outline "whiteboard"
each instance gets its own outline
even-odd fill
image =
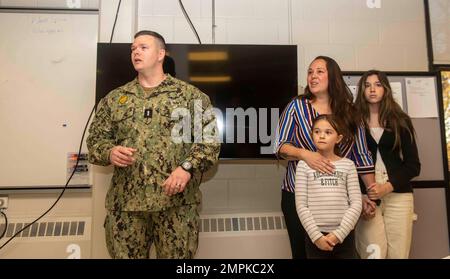
[[[0,188],[26,188],[56,187],[65,185],[67,179],[68,153],[78,151],[83,130],[95,100],[96,54],[98,23],[98,12],[68,12],[22,11],[0,10],[0,144],[1,148],[0,173]],[[84,143],[83,152],[87,151]],[[70,185],[80,184],[76,181]]]

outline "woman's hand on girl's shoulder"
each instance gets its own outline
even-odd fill
[[[323,173],[332,174],[335,168],[335,167],[330,160],[324,157],[317,152],[309,151],[305,150],[303,158],[302,158],[306,163],[312,169]]]

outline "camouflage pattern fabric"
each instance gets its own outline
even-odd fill
[[[173,141],[172,134],[173,127],[181,121],[172,119],[171,115],[175,109],[185,108],[191,114],[191,136],[194,137],[194,127],[199,124],[203,127],[214,125],[214,133],[218,134],[215,115],[200,118],[201,123],[193,123],[200,120],[194,117],[195,110],[194,105],[200,103],[202,113],[212,107],[208,96],[193,86],[168,75],[162,83],[149,93],[145,92],[136,79],[112,91],[101,100],[95,117],[90,127],[87,142],[89,153],[89,159],[91,163],[105,166],[110,164],[109,155],[111,148],[117,145],[136,148],[136,161],[133,165],[123,168],[115,167],[113,176],[106,200],[106,209],[113,211],[158,211],[189,204],[199,204],[201,200],[201,193],[199,189],[201,174],[212,166],[218,159],[220,144],[218,140],[207,142],[193,142],[195,141],[177,143]],[[167,196],[164,192],[163,183],[176,168],[186,159],[192,162],[194,173],[184,191],[173,196]],[[151,117],[144,117],[144,111],[151,108]]]
[[[106,240],[108,251],[111,257],[117,259],[144,259],[149,258],[149,251],[153,242],[155,245],[157,258],[184,259],[193,259],[198,246],[198,231],[199,221],[198,206],[194,204],[180,207],[174,207],[168,210],[159,212],[121,212],[109,211],[105,221]]]
[[[118,145],[137,149],[134,164],[125,168],[115,167],[113,177],[106,198],[106,206],[108,213],[105,222],[105,230],[108,250],[112,258],[148,258],[151,242],[155,243],[158,258],[192,258],[197,250],[198,238],[199,214],[197,208],[201,201],[200,182],[202,173],[211,167],[218,159],[220,148],[216,118],[210,112],[212,107],[208,96],[193,86],[167,75],[166,79],[153,90],[145,92],[136,79],[112,91],[101,100],[95,117],[90,127],[87,142],[90,163],[106,166],[110,164],[109,158],[110,150]],[[163,183],[178,166],[186,160],[193,164],[193,174],[183,192],[170,196],[164,193]],[[189,119],[189,131],[182,130],[189,140],[175,141],[173,135],[174,127],[182,121],[172,117],[173,113],[181,110],[186,111],[189,117],[181,119]],[[201,136],[204,140],[199,141],[194,130],[198,130],[198,126],[202,132],[204,127],[213,127],[212,133]]]

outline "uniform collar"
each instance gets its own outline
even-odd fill
[[[145,98],[150,97],[156,96],[160,94],[173,92],[177,91],[176,83],[176,79],[171,76],[170,74],[166,74],[166,78],[149,94],[148,95],[150,96],[145,96],[147,95],[143,89],[144,88],[140,85],[137,77],[133,80],[122,86],[121,89],[128,93],[137,95],[138,96],[144,96]]]

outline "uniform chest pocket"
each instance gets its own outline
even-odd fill
[[[155,108],[154,114],[153,116],[152,123],[160,133],[166,135],[170,135],[170,132],[174,124],[175,124],[171,117],[172,112],[170,108],[165,106],[160,106]]]
[[[155,107],[154,112],[155,112],[154,116],[154,125],[157,126],[161,134],[166,135],[171,135],[173,129],[180,129],[180,124],[182,124],[183,119],[180,115],[180,112],[184,112],[184,114],[189,113],[188,109],[183,107],[183,105],[177,102],[169,101],[165,100],[165,102],[162,102]],[[186,126],[186,124],[183,125]]]
[[[123,122],[133,117],[134,116],[135,108],[133,107],[122,107],[124,108],[119,108],[115,110],[111,113],[111,118],[112,122],[118,123]]]
[[[120,108],[112,112],[111,116],[112,124],[115,130],[116,141],[118,140],[117,144],[123,145],[123,140],[132,137],[136,132],[137,126],[136,128],[136,123],[134,115],[135,113],[135,108],[131,107],[126,107]]]

